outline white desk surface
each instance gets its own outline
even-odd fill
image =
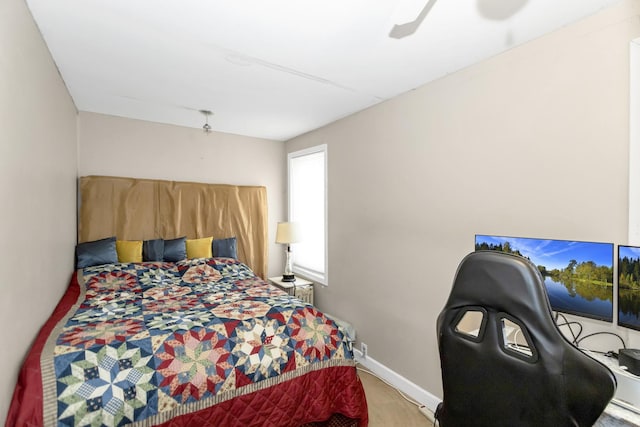
[[[609,357],[596,353],[585,351],[585,353],[609,367],[616,377],[618,385],[614,398],[605,410],[605,412],[595,425],[596,427],[640,426],[640,377],[634,375],[620,368],[617,359]]]

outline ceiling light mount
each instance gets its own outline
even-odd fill
[[[213,115],[212,111],[208,110],[199,110],[204,116],[205,114],[205,123],[202,127],[203,130],[205,134],[208,134],[212,132],[212,128],[211,127],[208,123],[209,116]]]

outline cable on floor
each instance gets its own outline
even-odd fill
[[[395,390],[402,397],[410,403],[418,407],[424,406],[420,403],[415,401],[406,395],[400,390],[395,386],[384,379],[373,372],[363,367],[358,363],[356,366],[358,370],[369,374],[380,380],[387,385]]]
[[[375,373],[365,368],[358,362],[356,365],[357,370],[364,372],[378,379],[388,386],[395,390],[400,396],[408,402],[414,405],[418,408],[424,407],[424,405],[412,399],[406,395],[398,388],[386,380]],[[436,425],[434,420],[433,427],[437,426]]]

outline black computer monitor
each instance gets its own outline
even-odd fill
[[[544,239],[483,235],[475,235],[475,250],[493,250],[515,254],[529,259],[539,270],[544,280],[552,310],[610,322],[613,322],[613,268],[614,246],[610,243]]]
[[[640,330],[640,247],[619,245],[618,250],[618,325],[625,327]]]

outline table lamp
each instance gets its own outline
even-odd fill
[[[285,244],[287,245],[286,252],[286,259],[284,271],[282,279],[283,282],[295,282],[295,277],[292,268],[292,261],[291,248],[290,244],[300,242],[300,230],[298,224],[291,222],[281,222],[277,224],[276,243]]]

